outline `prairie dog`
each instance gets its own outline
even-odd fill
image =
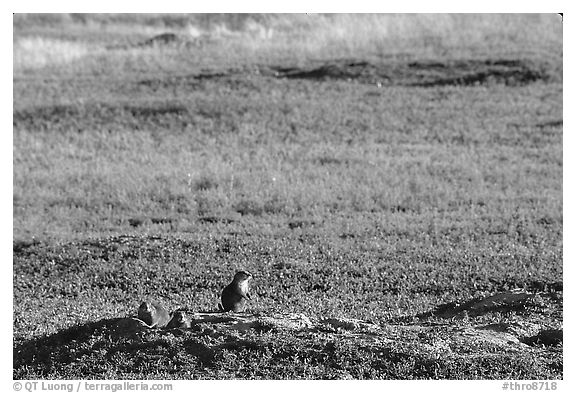
[[[170,315],[166,309],[157,302],[151,302],[143,301],[138,310],[138,318],[147,324],[152,327],[159,327],[157,328],[165,327],[171,319]]]
[[[185,313],[182,311],[175,311],[172,315],[172,317],[168,324],[167,324],[166,328],[170,329],[179,328],[190,328],[191,325],[189,320]]]
[[[221,304],[219,304],[219,309],[225,312],[229,311],[238,312],[244,311],[247,300],[251,299],[249,292],[249,283],[253,276],[248,271],[241,270],[236,273],[232,282],[223,289],[221,296]]]

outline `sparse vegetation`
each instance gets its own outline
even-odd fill
[[[553,15],[377,15],[14,15],[14,378],[407,378],[562,378],[562,346],[557,339],[526,339],[525,352],[502,352],[502,346],[458,346],[442,359],[410,347],[409,340],[434,345],[448,327],[527,322],[544,332],[562,329],[562,26]],[[356,346],[348,341],[335,346],[317,335],[248,331],[237,346],[226,344],[232,337],[207,338],[201,330],[177,334],[152,331],[140,337],[111,337],[98,323],[134,313],[143,298],[156,298],[174,309],[184,306],[200,310],[216,309],[219,292],[236,269],[255,272],[252,311],[304,313],[318,318],[349,317],[384,325],[439,324],[439,331],[404,336],[394,344]],[[516,287],[542,294],[542,304],[449,319],[429,312]],[[174,33],[176,38],[148,41],[163,33]]]

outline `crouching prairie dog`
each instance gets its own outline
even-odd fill
[[[144,322],[148,325],[152,327],[156,327],[160,328],[164,327],[168,324],[172,317],[169,313],[163,306],[156,302],[143,301],[138,310],[138,318]]]
[[[186,328],[190,328],[191,324],[190,321],[187,316],[183,311],[175,311],[172,315],[172,317],[166,327],[167,329]]]
[[[220,310],[224,312],[230,311],[237,312],[241,312],[245,310],[247,300],[251,299],[249,292],[249,283],[253,276],[247,271],[242,270],[237,272],[236,273],[232,282],[223,289],[221,296],[221,304],[218,305]]]

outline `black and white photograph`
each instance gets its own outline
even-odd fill
[[[498,381],[493,391],[521,390],[556,391],[564,380],[563,318],[563,13],[306,13],[297,13],[13,13],[12,192],[12,366],[13,390],[108,391],[112,387],[96,381],[126,381],[120,390],[173,390],[167,381],[260,380]]]

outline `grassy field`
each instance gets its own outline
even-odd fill
[[[258,344],[224,348],[206,360],[193,349],[207,343],[195,333],[171,336],[153,332],[135,342],[91,330],[70,336],[68,329],[134,313],[143,298],[159,299],[173,309],[184,306],[199,310],[215,309],[221,289],[239,268],[255,274],[252,311],[304,313],[311,316],[356,318],[380,324],[406,324],[438,306],[517,288],[554,295],[555,305],[527,313],[513,311],[446,321],[433,318],[427,322],[450,325],[515,322],[525,317],[545,328],[562,328],[562,235],[562,26],[556,15],[134,15],[14,15],[13,201],[14,245],[14,378],[275,378],[510,378],[541,379],[562,378],[562,347],[543,347],[521,353],[492,350],[490,357],[449,357],[433,360],[402,347],[367,348],[345,343],[326,353],[323,338],[252,332],[243,340]]]

